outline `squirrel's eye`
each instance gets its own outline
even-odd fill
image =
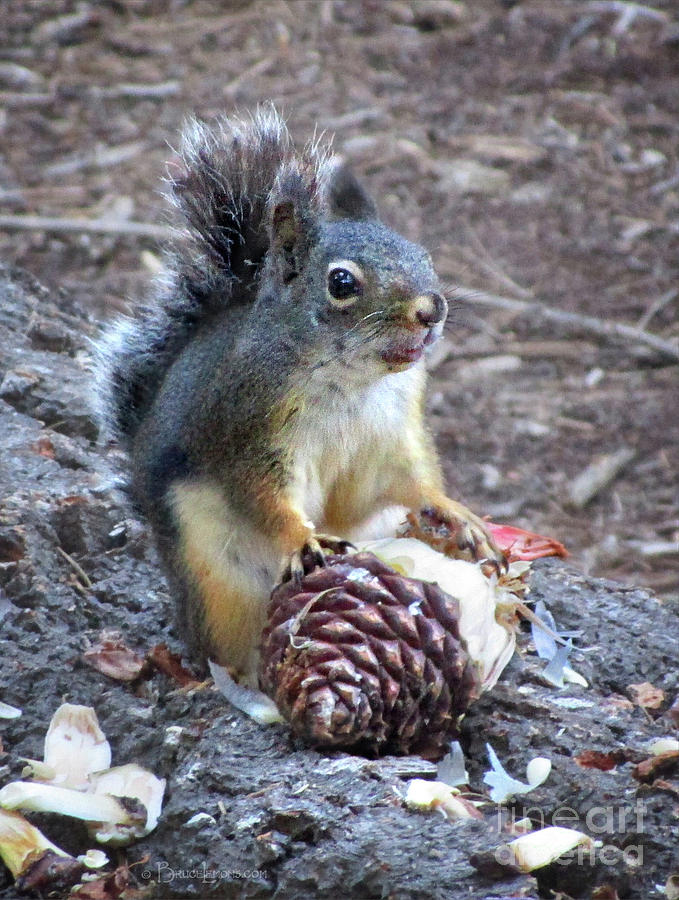
[[[354,274],[344,267],[332,268],[328,274],[328,291],[330,295],[334,300],[338,301],[338,305],[348,305],[347,302],[352,300],[360,293],[360,284]]]

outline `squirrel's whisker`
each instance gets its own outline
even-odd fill
[[[363,322],[374,316],[380,316],[385,314],[387,310],[381,309],[370,312],[364,316],[347,331],[346,334],[349,335],[360,327]]]

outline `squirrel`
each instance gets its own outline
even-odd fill
[[[504,559],[479,518],[445,494],[439,460],[424,420],[425,354],[441,334],[448,307],[428,252],[381,224],[375,204],[353,173],[318,139],[297,150],[279,113],[270,105],[245,118],[221,118],[212,127],[192,119],[182,134],[180,171],[170,174],[171,201],[184,217],[182,224],[148,303],[108,328],[98,346],[97,391],[108,428],[129,453],[132,494],[150,522],[178,606],[178,623],[193,655],[229,666],[242,681],[255,681],[258,647],[270,593],[281,573],[300,579],[309,560],[323,565],[325,549],[341,553],[358,534],[395,527],[408,511],[429,510],[450,526],[466,555],[502,565]]]

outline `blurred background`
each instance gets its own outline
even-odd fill
[[[479,513],[562,539],[580,569],[679,597],[679,282],[679,11],[676,0],[636,3],[615,0],[418,0],[264,0],[257,2],[138,0],[3,0],[0,45],[0,258],[27,268],[53,289],[65,288],[98,318],[133,307],[159,264],[163,230],[168,221],[161,180],[183,121],[190,114],[207,118],[273,98],[301,142],[318,128],[335,134],[335,148],[352,163],[378,200],[384,221],[430,248],[451,300],[450,324],[431,361],[430,415],[452,493]]]

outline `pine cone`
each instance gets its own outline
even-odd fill
[[[458,719],[481,690],[477,673],[458,631],[459,603],[435,585],[404,577],[369,552],[327,558],[327,567],[314,569],[298,584],[287,582],[274,589],[263,639],[260,672],[261,688],[274,699],[296,733],[311,745],[350,748],[364,752],[416,753],[434,758],[441,755],[450,739],[456,735]]]

